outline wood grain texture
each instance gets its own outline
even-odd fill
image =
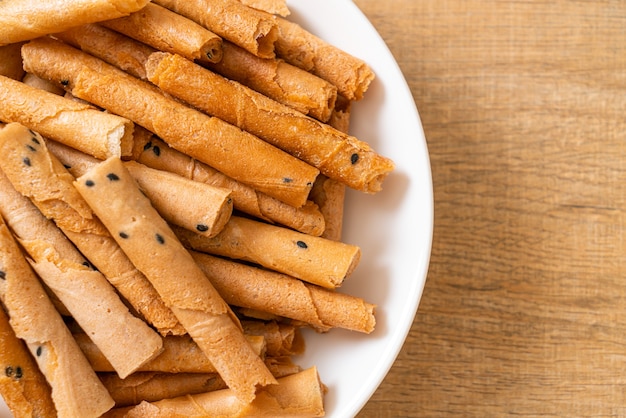
[[[626,218],[626,2],[614,0],[595,1],[399,0],[354,0],[384,38],[405,74],[420,112],[430,152],[435,196],[435,228],[430,270],[420,307],[407,341],[389,374],[358,417],[626,416]]]

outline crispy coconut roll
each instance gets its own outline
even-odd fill
[[[212,166],[227,175],[295,207],[304,205],[319,170],[250,134],[218,118],[208,116],[160,93],[152,84],[145,83],[102,61],[70,46],[48,38],[42,38],[24,45],[22,51],[25,67],[28,71],[50,80],[68,79],[67,88],[72,94],[131,120],[157,135],[175,148]]]
[[[264,58],[271,58],[275,57],[274,46],[278,36],[278,28],[271,15],[266,14],[246,6],[236,0],[155,0],[154,2],[194,21],[220,36],[240,46],[255,55]]]
[[[239,82],[277,101],[294,109],[324,122],[328,121],[337,99],[337,88],[327,81],[298,67],[292,65],[281,59],[266,59],[260,58],[240,47],[225,40],[222,45],[223,55],[221,62],[210,64],[205,64],[206,67],[228,78]]]
[[[97,417],[113,407],[113,401],[82,353],[60,316],[47,296],[36,275],[32,271],[7,226],[0,216],[0,270],[2,278],[0,282],[0,296],[10,318],[10,323],[15,335],[24,341],[48,383],[51,387],[46,387],[44,382],[37,380],[37,375],[26,359],[14,350],[1,352],[3,357],[7,358],[11,356],[11,363],[4,368],[5,376],[14,382],[4,382],[3,387],[12,391],[13,396],[4,398],[12,409],[15,404],[16,396],[23,397],[21,406],[30,409],[34,412],[31,416],[56,416],[54,410],[62,417]],[[17,409],[12,411],[18,416],[29,416],[19,414]],[[49,404],[50,396],[54,405],[53,409]],[[9,342],[3,338],[2,345]],[[23,405],[26,401],[31,405]]]
[[[158,52],[151,55],[146,64],[148,79],[166,92],[181,99],[208,114],[219,118],[251,133],[319,169],[322,174],[335,179],[359,191],[374,193],[381,190],[383,179],[395,168],[392,161],[376,153],[369,145],[330,126],[300,113],[265,96],[243,85],[224,78],[180,56],[163,52]]]
[[[241,401],[250,402],[254,399],[257,388],[276,383],[275,379],[246,339],[233,313],[203,273],[166,223],[143,194],[120,159],[111,158],[98,165],[76,180],[74,184],[138,269],[144,273],[190,335],[217,369],[220,375]]]
[[[62,31],[68,28],[90,23],[121,17],[137,11],[147,4],[149,0],[52,0],[44,1],[22,0],[0,1],[0,45],[32,39],[48,34]]]
[[[184,245],[197,251],[256,263],[269,269],[274,270],[323,287],[333,289],[339,287],[354,270],[359,263],[361,252],[358,246],[304,234],[285,228],[233,215],[220,234],[211,239],[175,226],[175,232]]]
[[[9,322],[9,319],[4,310],[0,307],[0,370],[5,371],[0,376],[0,394],[13,415],[19,417],[57,418],[57,413],[51,395],[51,388],[45,378],[23,340],[17,337]],[[0,294],[4,293],[7,284],[0,283]],[[0,234],[5,233],[4,225],[0,217]],[[6,279],[6,273],[3,269],[4,262],[0,261],[0,270]]]
[[[2,76],[0,76],[0,120],[7,122],[18,122],[40,133],[45,136],[81,150],[98,158],[104,159],[110,156],[128,156],[132,148],[132,135],[134,124],[126,118],[101,112],[89,106]],[[67,80],[63,79],[59,81],[62,85]]]
[[[361,100],[375,77],[375,75],[369,66],[362,60],[332,45],[308,31],[298,24],[277,16],[276,21],[279,27],[279,36],[275,46],[277,55],[292,64],[311,72],[328,81],[337,87],[339,93],[350,100]]]
[[[0,136],[5,139],[0,140],[0,158],[6,159],[0,165],[5,168],[5,172],[17,190],[31,200],[47,218],[54,220],[56,224],[64,233],[143,318],[157,328],[162,335],[184,333],[183,329],[172,312],[166,307],[150,283],[141,272],[137,270],[93,212],[73,185],[74,178],[57,158],[49,151],[43,138],[18,124],[10,124],[6,129],[12,133]],[[160,339],[156,335],[152,335],[148,327],[144,327],[143,332],[137,331],[145,338],[137,349],[142,346],[151,351],[145,344],[153,344],[154,349],[161,345]],[[26,155],[30,162],[26,170],[21,170],[23,166],[18,155]]]
[[[278,385],[274,385],[261,389],[254,400],[248,404],[238,400],[231,389],[226,389],[153,402],[143,402],[136,407],[128,408],[116,408],[105,414],[103,418],[115,418],[119,417],[136,418],[143,417],[160,418],[185,417],[189,418],[212,417],[271,417],[275,418],[284,417],[324,417],[324,395],[326,390],[321,382],[316,368],[312,367],[298,373],[278,379]]]
[[[178,54],[192,60],[211,63],[220,61],[222,57],[222,38],[195,22],[168,9],[153,3],[148,3],[144,8],[128,16],[101,22],[102,25],[160,50]]]

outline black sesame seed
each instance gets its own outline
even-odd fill
[[[0,271],[0,279],[5,280],[6,278],[6,273],[4,271]]]
[[[290,183],[294,180],[293,179],[285,177],[284,179],[283,177],[283,182],[286,183]]]
[[[153,152],[156,156],[160,156],[160,147],[158,146],[154,146],[153,148]]]
[[[146,150],[150,149],[152,146],[152,142],[150,141],[144,145],[143,149]]]
[[[15,370],[15,376],[18,380],[19,379],[23,377],[23,371],[21,367],[19,365]]]
[[[120,180],[119,176],[114,173],[109,173],[108,175],[107,173],[107,178],[111,181],[116,181]]]
[[[119,235],[121,238],[126,239],[130,236],[128,234],[124,232],[120,232]]]
[[[92,268],[91,264],[87,261],[85,261],[81,264],[89,268]]]
[[[356,153],[355,153],[351,155],[351,162],[352,164],[356,164],[359,159],[359,155]]]
[[[69,84],[69,80],[65,79],[61,80],[60,83],[64,86],[70,85]]]
[[[86,180],[85,184],[87,187],[91,187],[95,185],[94,181],[90,180]]]
[[[28,145],[26,146],[30,151],[35,152],[36,152],[36,148],[31,145]]]
[[[35,135],[32,131],[31,132],[33,135],[33,137],[31,138],[32,142],[33,142],[38,145],[40,145],[40,141],[34,136]]]
[[[306,249],[308,248],[308,245],[304,242],[299,240],[296,244],[297,244],[297,246],[301,248]]]
[[[36,356],[39,357],[42,355],[43,351],[43,347],[42,346],[38,346],[36,352]]]
[[[31,162],[29,158],[28,157],[24,157],[22,161],[23,161],[23,163],[27,166],[31,166]]]
[[[7,377],[11,377],[13,374],[14,370],[12,366],[7,366],[5,369],[5,374]]]
[[[205,232],[209,229],[207,225],[202,224],[198,224],[196,227],[197,230],[201,232]]]
[[[157,233],[156,235],[155,233],[155,237],[158,243],[160,244],[164,244],[165,242],[165,241],[162,235],[161,235]]]
[[[67,164],[63,164],[64,167],[69,170],[69,169],[73,168],[71,166]]]

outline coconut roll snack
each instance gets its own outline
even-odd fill
[[[255,55],[264,58],[271,58],[275,57],[274,46],[278,36],[278,28],[271,15],[256,10],[244,5],[236,0],[155,0],[154,2],[194,21],[220,36],[240,46]]]
[[[6,122],[18,122],[46,137],[59,141],[102,159],[112,156],[128,156],[132,148],[132,134],[134,126],[132,122],[120,116],[100,112],[92,107],[25,84],[0,75],[0,120]],[[56,80],[62,85],[67,79]]]
[[[116,158],[111,158],[99,164],[77,179],[74,184],[137,268],[145,274],[166,304],[174,313],[180,322],[216,368],[220,375],[241,401],[250,403],[255,397],[257,388],[276,383],[275,379],[246,339],[237,320],[229,307],[206,278],[189,253],[178,240],[171,229],[143,194],[121,160]]]
[[[224,78],[178,55],[160,52],[151,55],[146,64],[147,78],[166,92],[188,103],[210,115],[217,117],[253,134],[279,148],[319,169],[322,174],[346,184],[354,189],[370,193],[378,192],[382,187],[383,179],[395,168],[392,161],[376,153],[369,145],[330,126],[279,103],[243,85]]]
[[[23,398],[20,403],[23,408],[30,409],[33,416],[56,416],[97,417],[114,406],[113,400],[92,369],[81,351],[29,265],[2,217],[0,217],[0,268],[2,279],[0,283],[0,298],[10,317],[10,324],[16,336],[25,342],[40,371],[44,375],[49,387],[45,383],[37,380],[36,372],[26,359],[19,359],[19,350],[2,351],[2,356],[18,362],[7,365],[4,370],[5,376],[14,382],[6,382],[2,385],[5,389],[13,391],[13,396],[4,398],[17,416],[28,416],[13,408],[17,407],[15,396]],[[53,408],[46,399],[51,399],[54,404]],[[1,344],[8,344],[7,340],[3,338]]]
[[[22,54],[26,70],[49,80],[68,80],[66,88],[72,94],[131,120],[152,132],[176,149],[202,161],[229,176],[295,207],[304,205],[319,170],[250,134],[220,119],[209,116],[162,94],[152,85],[145,83],[102,61],[70,46],[48,38],[42,38],[23,45]]]
[[[38,37],[81,25],[125,16],[142,8],[147,4],[149,0],[52,0],[44,1],[22,0],[0,1],[0,45],[33,39]]]
[[[176,53],[189,59],[207,63],[218,62],[222,59],[222,38],[195,22],[168,9],[153,3],[148,3],[144,8],[125,17],[104,21],[101,25],[160,50]]]
[[[265,267],[323,287],[333,289],[341,286],[345,278],[352,273],[359,263],[361,252],[358,246],[303,234],[283,227],[272,225],[238,216],[232,216],[222,231],[216,237],[208,238],[174,226],[175,232],[184,245],[193,250],[255,263]]]

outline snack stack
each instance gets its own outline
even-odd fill
[[[0,301],[0,356],[7,372],[0,382],[0,393],[16,416],[196,417],[227,416],[323,416],[326,388],[316,366],[301,368],[296,358],[306,350],[304,327],[322,334],[335,328],[367,334],[374,330],[376,305],[340,291],[341,284],[357,269],[361,254],[360,246],[341,241],[346,188],[375,195],[395,164],[349,133],[351,102],[362,99],[375,76],[365,62],[329,44],[289,20],[289,8],[282,0],[175,0],[133,1],[117,0],[45,2],[20,1],[0,2]]]

